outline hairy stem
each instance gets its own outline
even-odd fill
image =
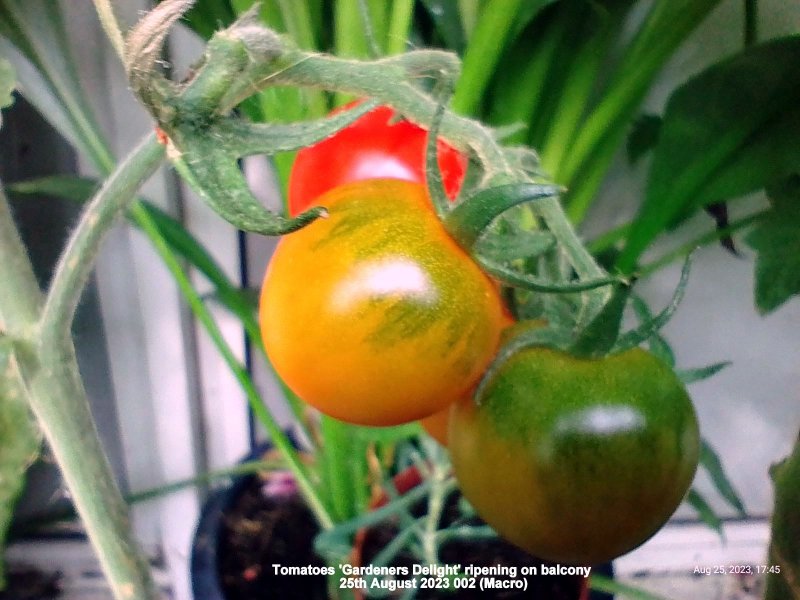
[[[36,355],[20,361],[31,407],[60,466],[65,482],[72,492],[75,507],[82,518],[116,599],[153,599],[157,597],[146,560],[134,540],[127,514],[127,507],[117,487],[113,473],[102,447],[90,413],[88,402],[78,374],[78,369],[70,334],[56,339],[49,338],[49,347],[44,346],[44,337],[36,348],[33,333],[42,303],[42,297],[24,248],[15,229],[5,197],[0,193],[0,250],[4,258],[0,263],[0,278],[3,282],[2,289],[13,293],[0,293],[0,321],[4,327],[30,341]]]

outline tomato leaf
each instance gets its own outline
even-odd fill
[[[768,192],[772,207],[746,239],[746,243],[758,252],[755,269],[755,303],[760,313],[765,314],[773,311],[793,296],[800,294],[800,177],[795,176],[779,185],[772,186]]]
[[[28,393],[22,379],[11,339],[0,333],[0,438],[2,445],[0,452],[0,548],[4,547],[5,538],[9,528],[15,503],[24,486],[25,479],[24,474],[28,467],[38,455],[41,439],[40,433],[26,402]],[[0,589],[4,589],[4,572],[1,552],[0,555]]]
[[[663,119],[660,116],[651,114],[643,114],[634,122],[631,131],[628,136],[626,147],[627,157],[630,164],[635,164],[648,152],[657,144]]]
[[[16,87],[16,73],[14,68],[11,63],[4,58],[0,56],[0,110],[13,105],[14,99],[12,93]],[[2,127],[2,114],[0,111],[0,127]]]
[[[747,515],[744,505],[728,477],[720,459],[716,452],[706,440],[702,440],[699,463],[705,468],[718,492],[727,501],[730,506],[734,508],[741,517],[746,517]]]
[[[658,234],[698,208],[760,189],[800,168],[800,80],[787,70],[800,62],[800,36],[795,35],[752,46],[732,58],[714,65],[676,90],[668,102],[650,172],[644,202],[630,232],[627,245],[618,263],[623,272],[632,270],[641,253]]]
[[[707,379],[715,375],[728,366],[732,364],[730,361],[725,361],[703,367],[686,370],[681,370],[676,373],[681,381],[686,385]]]
[[[722,527],[722,521],[705,499],[696,489],[691,488],[688,493],[685,501],[696,510],[701,520],[710,528],[717,532],[724,542],[724,533]]]

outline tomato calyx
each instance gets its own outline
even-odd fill
[[[562,327],[548,326],[535,328],[523,327],[506,338],[478,384],[474,397],[478,405],[486,387],[496,374],[511,358],[528,349],[538,347],[548,348],[567,353],[576,358],[596,359],[624,353],[642,344],[658,333],[671,319],[683,298],[691,270],[691,254],[684,263],[678,283],[669,304],[657,314],[646,319],[635,328],[624,332],[620,332],[623,313],[630,298],[634,281],[618,283],[607,303],[596,317],[584,328],[576,333]]]

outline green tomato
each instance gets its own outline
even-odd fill
[[[450,415],[449,445],[455,472],[463,493],[481,517],[502,536],[539,558],[565,563],[594,564],[608,561],[637,547],[653,535],[676,510],[692,481],[700,454],[698,424],[690,398],[671,368],[640,348],[599,359],[581,359],[551,349],[535,348],[520,352],[503,365],[488,384],[479,404],[469,399],[454,406]]]

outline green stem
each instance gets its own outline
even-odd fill
[[[750,226],[763,217],[768,211],[764,210],[744,217],[731,223],[726,227],[708,232],[666,253],[640,269],[638,273],[640,277],[645,277],[666,266],[676,261],[684,259],[696,249],[713,243],[740,230]]]
[[[161,163],[165,152],[164,147],[156,141],[154,134],[149,134],[109,178],[86,208],[79,223],[62,254],[53,277],[41,318],[41,335],[44,344],[52,343],[57,344],[60,339],[69,339],[72,319],[86,281],[90,274],[101,243],[115,220],[120,218],[140,187],[155,171]]]
[[[67,323],[66,333],[53,336],[55,330],[64,332],[61,323],[52,324],[48,331],[41,331],[35,361],[22,361],[23,375],[28,385],[31,408],[36,416],[73,498],[74,504],[97,551],[101,566],[117,599],[153,599],[157,597],[147,563],[132,534],[125,504],[93,423],[86,394],[81,382],[69,331],[71,311],[60,311]],[[0,261],[0,279],[3,283],[0,299],[0,318],[10,330],[28,331],[29,336],[39,316],[41,296],[24,248],[15,230],[5,198],[0,193],[0,246],[4,260]],[[161,155],[146,145],[126,166],[136,172],[138,180],[158,165]],[[118,172],[113,188],[121,194],[134,194],[129,178]],[[91,224],[84,219],[76,232],[76,237],[83,237],[82,231]],[[72,303],[68,300],[60,305],[67,307]],[[72,295],[66,292],[63,297],[67,299]]]
[[[474,114],[479,106],[486,87],[513,30],[512,24],[518,13],[523,0],[489,0],[483,8],[472,35],[463,59],[463,68],[453,100],[452,105],[454,111],[461,114]]]
[[[438,564],[439,560],[438,544],[439,540],[437,533],[447,497],[456,487],[455,479],[448,479],[449,468],[441,461],[435,461],[429,479],[431,483],[427,514],[424,523],[424,528],[421,538],[424,558],[427,564]]]
[[[167,244],[160,236],[156,226],[147,212],[138,204],[131,208],[137,221],[150,238],[157,252],[173,277],[195,316],[204,328],[245,394],[251,409],[258,420],[265,428],[269,434],[272,442],[286,459],[288,467],[292,472],[304,497],[323,528],[332,527],[333,521],[326,507],[320,499],[297,452],[274,418],[272,414],[263,402],[247,370],[238,360],[222,334],[218,326]]]
[[[124,61],[125,45],[124,38],[119,24],[115,16],[111,0],[94,0],[95,8],[102,26],[118,57]]]

